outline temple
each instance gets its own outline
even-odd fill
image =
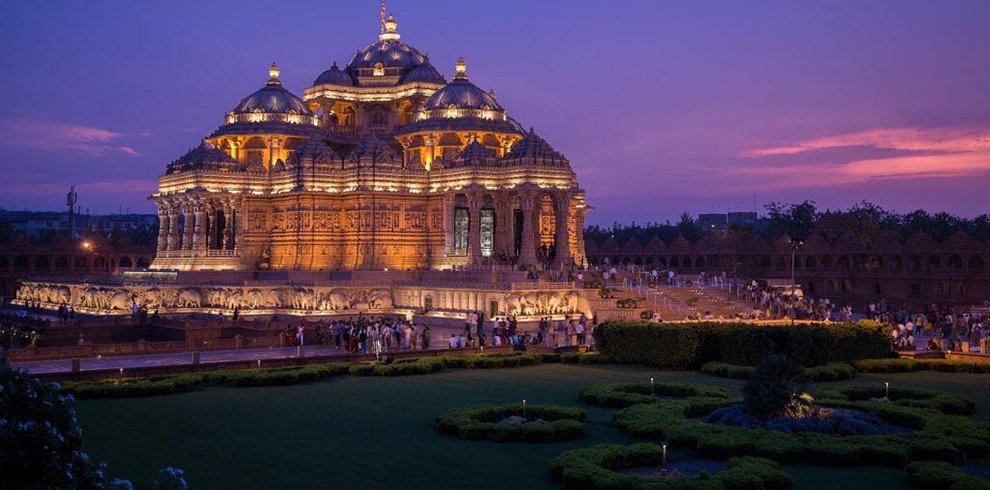
[[[389,15],[378,41],[358,51],[343,69],[334,64],[318,76],[299,98],[282,85],[279,68],[272,63],[264,86],[235,105],[220,127],[187,153],[169,164],[152,199],[157,204],[160,222],[157,254],[150,268],[161,270],[260,270],[448,269],[499,264],[524,268],[540,263],[560,266],[584,263],[585,196],[567,159],[531,129],[527,130],[510,116],[492,90],[484,91],[472,82],[463,58],[458,61],[449,83],[422,52],[400,40],[395,19]]]

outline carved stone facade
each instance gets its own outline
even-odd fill
[[[394,18],[389,19],[378,41],[358,53],[342,71],[335,65],[318,77],[300,99],[282,87],[277,66],[272,65],[265,87],[244,99],[227,115],[224,123],[200,145],[169,165],[154,196],[161,222],[157,256],[151,268],[165,270],[231,270],[440,269],[487,264],[533,265],[539,260],[565,264],[584,261],[583,240],[584,194],[567,159],[531,130],[526,132],[497,101],[494,92],[484,92],[472,83],[461,60],[449,84],[420,52],[399,40]]]
[[[301,314],[344,315],[362,313],[409,313],[422,310],[456,313],[482,311],[491,316],[516,316],[522,320],[545,316],[594,315],[578,290],[555,290],[490,288],[486,289],[412,287],[298,286],[287,285],[273,286],[244,285],[232,286],[208,286],[181,284],[143,284],[77,283],[26,281],[17,291],[14,303],[24,305],[29,303],[50,309],[64,305],[73,307],[77,312],[93,314],[130,314],[133,307],[141,307],[161,313],[232,313],[236,309],[244,315],[277,313]]]

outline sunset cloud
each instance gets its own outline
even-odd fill
[[[791,144],[745,151],[742,155],[755,164],[732,167],[727,172],[737,176],[750,176],[757,179],[757,186],[764,189],[775,189],[791,187],[822,187],[861,183],[880,180],[946,178],[984,175],[990,172],[990,129],[950,127],[946,128],[885,128],[804,140]],[[812,164],[788,164],[788,157],[817,155],[819,151],[825,160]],[[837,162],[826,150],[847,149],[852,153]],[[876,156],[877,150],[890,150],[890,156]],[[856,155],[856,148],[867,150],[868,155]]]
[[[920,152],[956,153],[990,151],[990,128],[973,128],[952,127],[948,128],[897,128],[889,129],[881,128],[858,132],[810,139],[787,145],[763,148],[744,152],[742,156],[759,157],[795,154],[835,148],[862,147]]]
[[[140,152],[122,142],[128,138],[148,136],[148,131],[137,133],[120,133],[100,128],[62,123],[55,121],[49,121],[21,118],[11,118],[9,119],[0,119],[0,146],[26,148],[59,153],[78,153],[88,156],[102,156],[114,153],[120,153],[132,156],[141,156]]]

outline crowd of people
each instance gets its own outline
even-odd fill
[[[892,347],[898,350],[917,350],[921,343],[920,339],[924,339],[924,350],[935,351],[969,351],[974,348],[979,348],[981,352],[990,338],[990,325],[987,318],[967,311],[960,311],[950,308],[941,308],[933,304],[922,313],[912,313],[901,311],[879,319],[889,322]]]
[[[291,345],[306,345],[307,339],[319,345],[325,345],[350,353],[371,353],[378,354],[402,351],[426,350],[431,348],[431,335],[429,327],[400,319],[384,317],[379,318],[359,316],[358,318],[325,320],[318,321],[313,325],[298,324],[286,327],[285,334]]]

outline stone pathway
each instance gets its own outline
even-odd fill
[[[125,369],[162,366],[192,364],[193,352],[181,352],[179,353],[153,354],[134,356],[113,356],[98,358],[84,358],[80,360],[80,371],[116,369]],[[296,346],[255,349],[204,351],[200,351],[200,363],[204,364],[246,360],[291,358],[296,356]],[[13,367],[19,368],[33,374],[71,372],[71,359],[59,359],[57,360],[33,361],[12,363]],[[306,346],[304,350],[304,356],[323,356],[340,354],[340,351],[328,346]]]

